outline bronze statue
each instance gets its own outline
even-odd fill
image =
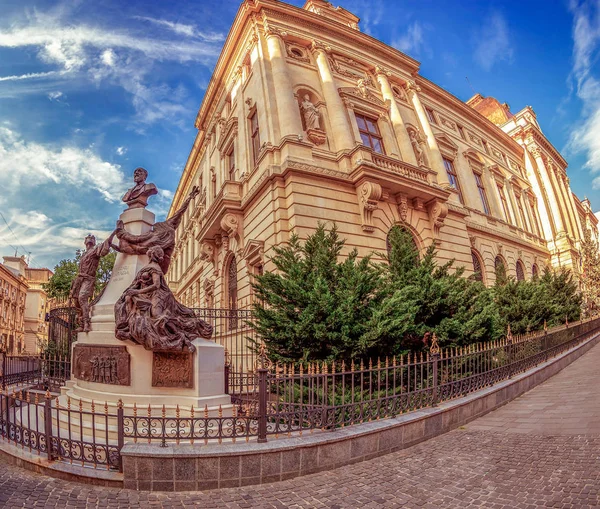
[[[80,326],[77,332],[89,332],[91,328],[90,306],[89,301],[93,294],[96,280],[96,274],[99,265],[100,259],[108,254],[110,249],[113,238],[117,231],[115,231],[101,244],[97,247],[95,236],[91,235],[86,236],[84,242],[85,242],[86,250],[82,255],[80,260],[78,273],[72,284],[69,297],[73,302],[80,316]]]
[[[128,190],[121,200],[129,206],[127,210],[135,208],[145,208],[149,197],[158,194],[158,191],[154,183],[145,184],[148,176],[148,171],[141,167],[137,167],[134,171],[133,177],[136,184],[134,187]]]
[[[195,316],[194,312],[177,301],[167,285],[163,271],[164,252],[161,246],[155,245],[147,249],[149,264],[140,269],[132,283],[115,304],[115,320],[116,324],[115,335],[119,340],[130,340],[151,351],[196,351],[192,341],[198,337],[211,338],[213,327]]]
[[[119,240],[119,247],[112,246],[117,250],[125,254],[146,254],[151,247],[158,246],[162,248],[164,255],[160,265],[164,274],[167,273],[170,263],[171,257],[175,247],[175,238],[176,230],[191,200],[195,198],[199,193],[199,187],[194,187],[188,197],[183,203],[179,210],[170,218],[163,222],[158,222],[154,224],[151,231],[140,235],[136,235],[128,232],[124,229],[124,224],[120,219],[117,223],[116,235]]]

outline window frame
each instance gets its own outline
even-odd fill
[[[434,113],[433,109],[430,108],[426,106],[424,107],[428,120],[431,124],[438,125],[438,123]]]
[[[260,130],[259,126],[257,109],[254,107],[248,116],[249,123],[250,143],[252,148],[253,160],[254,165],[256,165],[258,161],[260,153]]]
[[[450,184],[454,186],[458,194],[459,200],[464,205],[464,201],[459,179],[454,162],[454,160],[450,159],[446,156],[442,155],[444,165]]]
[[[505,219],[506,223],[513,224],[512,219],[510,214],[510,210],[508,206],[508,201],[505,193],[504,184],[497,182],[497,187],[501,205]]]
[[[475,177],[476,185],[478,189],[481,200],[482,201],[483,209],[486,215],[491,215],[491,210],[487,196],[485,185],[483,181],[483,177],[482,173],[480,173],[473,171]]]
[[[362,144],[366,146],[375,152],[382,155],[386,155],[385,147],[383,141],[383,137],[379,127],[377,119],[361,112],[355,111],[354,113],[358,129]],[[379,143],[381,150],[377,150],[373,144],[371,139],[376,139]],[[371,131],[369,128],[369,123],[373,125],[375,132]],[[365,128],[361,128],[360,121],[364,123]],[[365,141],[363,135],[368,138],[368,145]]]

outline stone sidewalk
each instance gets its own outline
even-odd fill
[[[462,508],[477,507],[527,509],[542,507],[573,508],[600,507],[600,373],[596,366],[600,365],[600,344],[551,379],[508,405],[464,427],[411,448],[366,462],[274,484],[192,493],[151,493],[93,487],[54,479],[0,463],[0,507],[146,507],[308,508],[317,507],[342,508],[400,507],[413,508]]]

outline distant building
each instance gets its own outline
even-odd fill
[[[579,248],[585,227],[597,234],[598,221],[586,200],[580,201],[570,190],[566,161],[545,136],[531,106],[513,114],[507,105],[478,94],[465,103],[419,74],[419,62],[360,31],[356,15],[322,0],[308,0],[302,9],[274,0],[245,0],[237,13],[196,119],[197,135],[173,200],[170,215],[179,207],[194,185],[202,190],[178,228],[176,248],[168,276],[171,286],[181,301],[192,306],[236,308],[251,296],[250,276],[274,268],[267,258],[273,247],[286,242],[293,230],[305,239],[321,221],[336,222],[348,250],[356,247],[361,255],[385,251],[391,226],[401,225],[410,231],[421,253],[434,241],[441,262],[451,259],[487,284],[494,284],[496,267],[503,263],[509,275],[521,280],[542,272],[545,266],[579,269]]]
[[[19,272],[19,270],[6,264],[0,264],[0,349],[10,355],[16,355],[21,353],[25,347],[25,326],[24,321],[26,301],[28,286],[24,275]]]
[[[48,282],[53,273],[48,268],[30,268],[23,257],[4,257],[4,266],[15,273],[24,278],[27,285],[24,315],[24,334],[22,342],[19,348],[17,349],[18,353],[25,353],[34,354],[39,352],[40,345],[44,344],[48,338],[48,325],[45,319],[46,315],[50,308],[47,295],[42,285]]]

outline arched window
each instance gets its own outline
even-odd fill
[[[238,299],[237,290],[237,263],[234,255],[230,260],[227,273],[227,304],[230,311],[229,329],[237,329],[237,303]]]
[[[501,267],[504,268],[505,268],[505,266],[504,261],[500,255],[496,256],[494,264],[495,268],[496,271],[500,269]]]
[[[517,260],[516,265],[516,273],[517,281],[524,281],[525,279],[523,263],[519,260]]]
[[[495,259],[494,264],[496,278],[498,281],[498,276],[502,279],[506,278],[507,274],[506,267],[506,265],[502,256],[498,255],[497,255]]]
[[[532,267],[532,278],[536,279],[539,275],[539,270],[537,264],[533,264]]]
[[[388,258],[391,256],[392,246],[391,238],[392,232],[397,231],[401,233],[406,239],[410,239],[414,250],[415,258],[415,264],[418,260],[419,256],[419,250],[416,242],[412,233],[406,228],[398,225],[394,225],[389,231],[386,238],[386,249]]]
[[[483,265],[479,256],[476,252],[472,250],[472,254],[473,270],[474,271],[473,278],[477,281],[484,282],[483,271]]]

